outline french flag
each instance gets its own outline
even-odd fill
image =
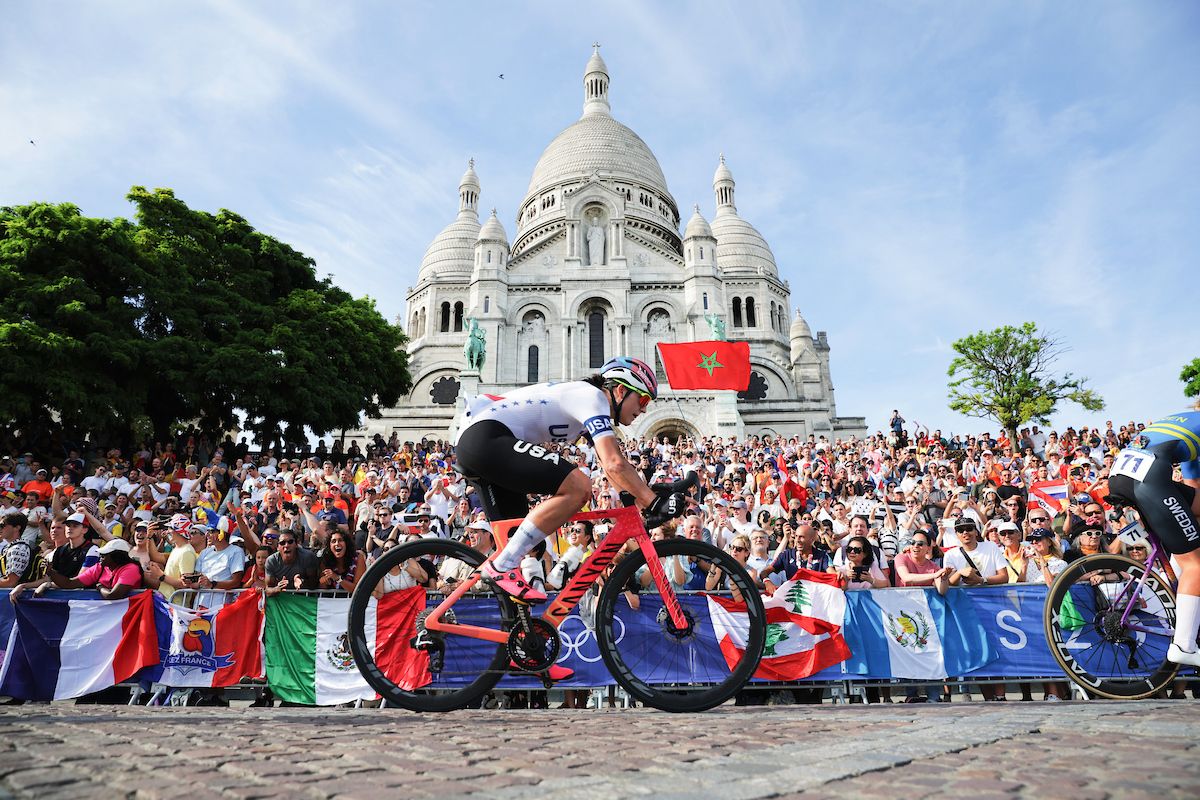
[[[27,700],[55,700],[75,698],[110,687],[134,677],[142,670],[160,664],[160,627],[155,605],[156,592],[146,591],[122,600],[36,598],[29,596],[16,604],[14,621],[0,674],[0,695]]]

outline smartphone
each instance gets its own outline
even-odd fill
[[[199,573],[189,573],[181,576],[182,580],[186,583],[193,583],[197,582],[201,574]]]

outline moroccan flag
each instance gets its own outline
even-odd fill
[[[764,653],[754,677],[774,681],[800,680],[846,659],[851,655],[841,631],[846,605],[845,593],[841,590],[837,576],[801,569],[764,602],[768,627]],[[743,605],[728,598],[708,595],[711,616],[722,650],[731,666],[739,660],[744,649],[748,624]]]
[[[265,666],[268,683],[281,700],[310,705],[336,705],[360,699],[373,699],[376,695],[363,678],[351,653],[347,628],[350,599],[343,598],[300,596],[284,592],[267,599],[264,635]],[[406,689],[427,684],[427,653],[413,650],[410,644],[417,613],[425,607],[425,591],[421,586],[384,594],[381,600],[370,602],[365,621],[366,634],[377,664],[389,678]]]
[[[749,356],[750,351],[748,342],[701,341],[673,344],[657,344],[671,389],[701,390],[710,389],[743,391],[748,388],[751,372]]]

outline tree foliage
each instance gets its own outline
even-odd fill
[[[1180,378],[1185,384],[1185,392],[1187,396],[1192,397],[1200,396],[1200,358],[1196,358],[1184,366],[1180,374]]]
[[[159,437],[179,422],[196,419],[209,429],[231,428],[242,411],[261,441],[303,441],[305,425],[320,435],[339,428],[358,426],[361,413],[377,417],[382,407],[393,406],[410,387],[403,331],[385,321],[368,298],[356,299],[315,273],[313,261],[282,242],[255,230],[241,217],[225,209],[215,214],[190,209],[169,190],[134,187],[127,198],[136,206],[135,221],[86,218],[72,205],[37,204],[0,209],[0,388],[0,419],[25,432],[58,423],[69,436],[111,439],[128,433],[138,415],[147,415]]]
[[[1070,400],[1093,412],[1103,409],[1104,401],[1092,390],[1085,387],[1086,380],[1069,374],[1054,375],[1051,368],[1064,349],[1060,340],[1039,333],[1035,323],[1028,322],[1019,327],[1005,326],[992,331],[982,331],[960,339],[951,345],[957,354],[948,368],[950,409],[969,416],[994,419],[1012,435],[1025,422],[1048,424],[1060,401]]]

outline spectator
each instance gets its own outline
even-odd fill
[[[1064,553],[1063,558],[1066,562],[1070,563],[1086,556],[1104,552],[1101,546],[1102,538],[1102,527],[1098,524],[1090,521],[1076,527],[1076,535],[1070,548]]]
[[[816,535],[813,525],[805,523],[793,527],[790,522],[785,522],[784,526],[787,536],[778,549],[769,564],[759,571],[760,581],[768,595],[772,595],[777,588],[792,577],[801,568],[821,572],[830,571],[830,553],[825,550],[815,549]]]
[[[408,559],[394,566],[372,590],[372,596],[378,599],[384,594],[418,586],[426,586],[435,569],[432,563],[424,559]],[[399,546],[395,540],[388,539],[381,548],[383,554]]]
[[[197,557],[195,569],[199,576],[196,581],[196,588],[207,590],[235,590],[241,587],[245,568],[246,555],[244,551],[232,543],[228,531],[200,526],[204,528],[208,545]],[[199,607],[215,608],[225,604],[226,596],[214,592],[200,594],[197,602]]]
[[[41,550],[35,550],[21,536],[27,521],[25,515],[19,512],[10,512],[0,523],[0,588],[12,588],[41,576],[36,574],[40,570]]]
[[[365,557],[363,553],[355,550],[353,540],[348,532],[339,530],[333,532],[326,547],[320,555],[319,587],[325,589],[332,589],[351,593],[365,569]]]
[[[942,554],[929,534],[920,530],[909,540],[907,549],[896,556],[895,569],[898,587],[914,587],[933,586],[940,594],[944,595],[949,585],[949,576],[955,570],[937,563]]]
[[[278,541],[278,551],[268,557],[264,566],[268,595],[273,595],[285,590],[309,590],[318,588],[318,571],[320,562],[315,553],[307,548],[300,546],[300,540],[295,532],[287,530],[280,533]]]
[[[169,526],[171,541],[173,545],[164,568],[160,569],[150,566],[150,577],[157,582],[158,591],[170,602],[174,602],[176,592],[197,588],[195,580],[187,581],[184,576],[196,574],[195,566],[199,553],[205,548],[206,531],[205,526],[175,523]],[[186,600],[195,600],[187,596]]]
[[[100,562],[83,570],[75,577],[68,577],[52,570],[47,574],[58,588],[70,589],[98,587],[101,599],[118,600],[127,597],[132,591],[141,587],[143,583],[142,570],[129,554],[131,548],[128,542],[120,539],[113,539],[99,549]]]
[[[876,562],[873,548],[869,540],[864,535],[851,535],[845,546],[845,561],[837,566],[831,566],[828,571],[838,575],[842,582],[843,588],[848,591],[876,588],[886,588],[890,583]]]
[[[476,568],[457,558],[447,558],[442,564],[438,571],[438,589],[444,591],[451,591],[457,583],[465,580],[475,572]],[[491,525],[485,520],[480,519],[469,523],[466,529],[467,542],[471,548],[486,558],[493,551],[493,539]],[[472,591],[482,591],[484,587],[478,583]]]
[[[959,542],[959,546],[947,552],[944,561],[946,565],[954,570],[949,576],[950,584],[955,586],[964,585],[968,586],[1007,583],[1007,573],[1003,555],[997,545],[979,541],[979,531],[975,522],[964,517],[955,522],[954,530]]]

